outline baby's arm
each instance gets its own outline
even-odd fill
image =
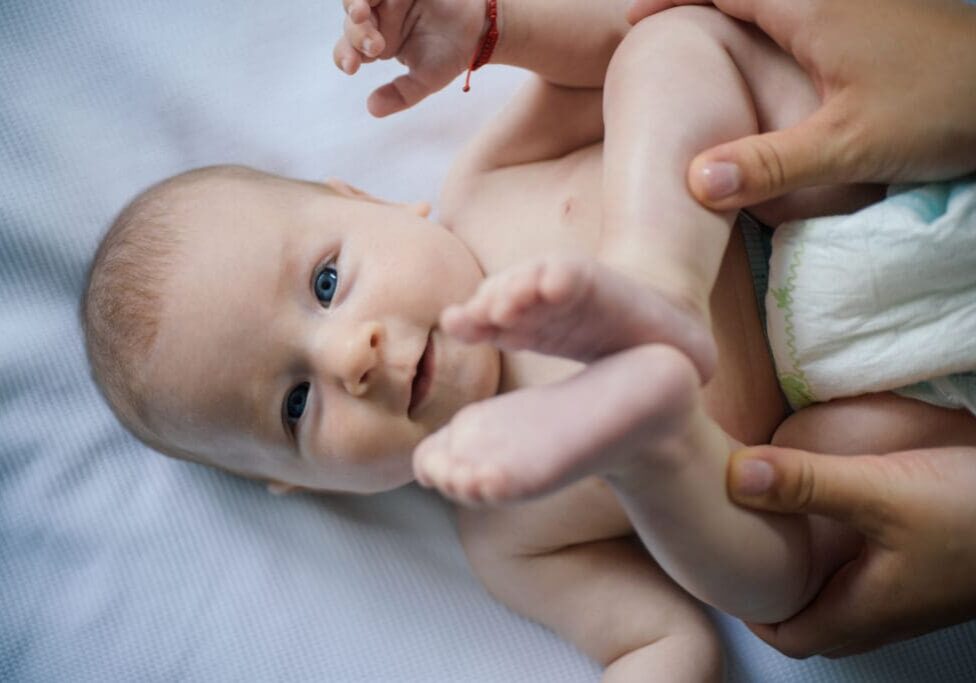
[[[517,507],[487,512],[464,510],[460,511],[460,530],[465,550],[476,574],[495,597],[517,612],[550,627],[605,667],[604,681],[700,681],[721,679],[721,649],[707,619],[693,600],[661,572],[634,538],[627,536],[629,524],[605,486],[592,478],[549,498]]]
[[[410,68],[408,73],[377,89],[370,97],[369,108],[374,115],[383,116],[405,109],[444,87],[468,68],[488,28],[486,18],[487,0],[345,0],[349,17],[344,32],[334,50],[335,64],[344,71],[353,75],[363,62],[396,58]],[[611,56],[629,27],[625,19],[626,0],[614,0],[596,3],[589,0],[531,1],[497,0],[497,23],[499,38],[491,59],[492,63],[516,66],[535,72],[553,84],[574,87],[600,87]]]

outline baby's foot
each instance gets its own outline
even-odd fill
[[[467,303],[447,308],[441,318],[441,326],[449,333],[469,343],[489,342],[505,350],[530,350],[586,362],[638,345],[659,342],[676,347],[692,360],[703,382],[711,377],[716,364],[717,350],[704,315],[680,304],[666,293],[639,285],[622,274],[593,260],[561,257],[548,257],[515,267],[487,278]]]
[[[698,375],[687,357],[669,346],[655,345],[632,348],[599,360],[568,380],[500,395],[464,408],[443,428],[423,441],[414,452],[414,472],[421,485],[438,488],[445,496],[466,504],[491,504],[521,500],[546,494],[588,475],[631,471],[636,460],[667,456],[676,440],[686,433],[699,396]]]

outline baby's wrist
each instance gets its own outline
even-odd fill
[[[488,0],[465,0],[465,8],[464,17],[461,29],[462,43],[465,47],[465,58],[470,61],[476,54],[488,29],[487,12]]]
[[[468,92],[470,88],[471,74],[490,62],[499,37],[497,0],[485,0],[485,17],[477,45],[470,59],[463,88],[463,92]]]

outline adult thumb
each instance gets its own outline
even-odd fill
[[[841,165],[841,145],[836,126],[832,125],[827,110],[821,109],[805,120],[790,128],[746,137],[706,150],[692,160],[688,173],[688,184],[694,196],[704,205],[715,210],[737,209],[757,204],[804,187],[848,181],[852,170]]]
[[[851,456],[824,455],[770,446],[760,446],[741,450],[732,455],[728,470],[728,489],[730,497],[740,505],[770,512],[816,514],[828,516],[870,534],[876,530],[879,516],[883,517],[889,502],[883,458],[869,455]]]

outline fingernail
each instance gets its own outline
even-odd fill
[[[732,195],[739,191],[741,186],[741,171],[737,164],[725,162],[708,163],[700,169],[699,174],[706,198],[710,200],[719,200]]]
[[[352,65],[352,60],[348,57],[341,60],[341,68],[345,73],[350,74]]]
[[[734,464],[734,493],[745,496],[756,496],[766,493],[773,484],[774,476],[774,471],[771,465],[763,460],[755,459],[746,459]]]
[[[373,53],[374,45],[372,39],[365,39],[363,43],[363,51],[368,55],[373,57]]]

